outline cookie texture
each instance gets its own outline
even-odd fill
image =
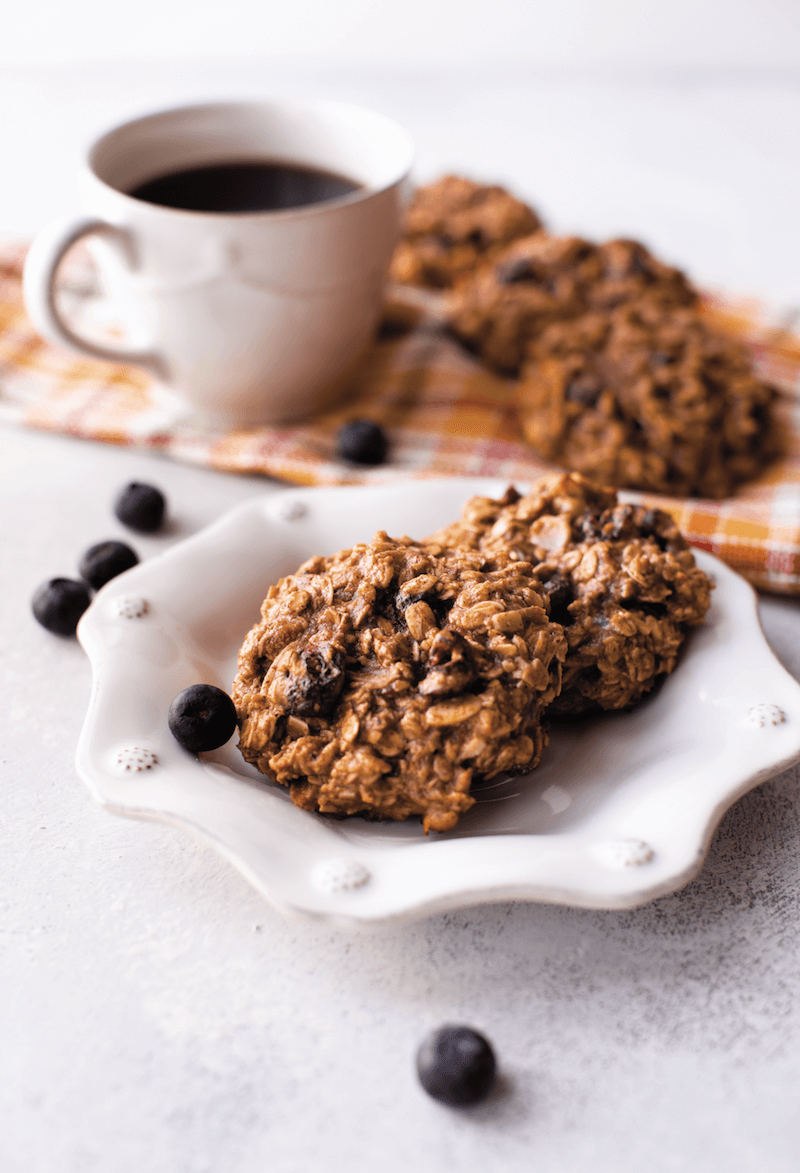
[[[620,239],[596,245],[575,236],[553,236],[540,232],[512,244],[483,266],[454,293],[448,321],[456,336],[488,365],[504,374],[517,375],[532,345],[550,324],[578,317],[592,309],[605,310],[644,299],[660,307],[694,305],[699,295],[681,271],[661,263],[639,242]]]
[[[506,554],[420,545],[379,532],[373,540],[327,558],[316,556],[269,590],[260,620],[244,641],[232,694],[240,726],[240,750],[247,761],[289,789],[295,804],[326,813],[400,819],[421,815],[425,831],[447,831],[472,804],[471,783],[507,772],[525,772],[537,765],[546,739],[541,722],[542,712],[558,693],[567,645],[561,625],[550,621],[546,589],[530,564]]]
[[[752,372],[749,356],[741,344],[710,329],[691,309],[679,309],[644,300],[548,326],[531,350],[517,390],[517,403],[525,437],[543,456],[604,483],[675,495],[694,495],[718,498],[729,496],[737,484],[753,477],[781,450],[772,408],[778,392]]]
[[[553,713],[577,713],[589,709],[619,709],[628,707],[652,689],[657,680],[673,670],[688,629],[702,622],[709,606],[711,581],[695,564],[692,552],[668,513],[619,503],[614,490],[598,487],[576,473],[542,478],[524,497],[511,488],[501,500],[475,497],[464,506],[461,520],[431,536],[435,547],[477,549],[491,556],[502,554],[535,566],[534,574],[549,597],[551,619],[563,624],[568,646],[561,693],[550,706]]]
[[[784,448],[776,409],[777,391],[757,376],[745,346],[709,327],[702,314],[700,293],[682,271],[661,261],[638,241],[620,238],[597,244],[576,236],[556,236],[545,232],[534,212],[504,190],[451,175],[418,191],[407,213],[404,237],[393,258],[391,277],[410,295],[436,303],[435,313],[459,341],[491,369],[514,380],[508,391],[515,396],[522,434],[543,457],[604,484],[683,496],[728,497],[742,483],[756,477]],[[409,285],[447,292],[441,297]]]
[[[473,271],[478,263],[494,255],[511,241],[534,232],[542,226],[535,211],[500,186],[480,184],[459,176],[449,175],[430,185],[419,188],[412,199],[404,219],[403,237],[393,257],[389,277],[395,282],[445,290]]]

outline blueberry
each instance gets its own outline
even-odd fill
[[[85,582],[64,578],[54,578],[41,585],[35,592],[32,599],[32,610],[35,617],[40,624],[52,633],[66,636],[75,634],[78,621],[89,605],[90,601],[90,592]]]
[[[123,524],[139,532],[150,533],[159,529],[163,522],[166,504],[164,496],[157,487],[144,483],[132,482],[125,486],[116,497],[114,505],[114,514]]]
[[[168,725],[175,738],[184,748],[193,753],[216,749],[225,744],[236,728],[236,712],[231,698],[219,688],[206,684],[196,684],[184,689],[173,701],[168,712]]]
[[[337,436],[337,453],[343,459],[354,463],[369,465],[380,464],[385,460],[387,449],[387,438],[383,429],[375,422],[365,419],[356,419],[348,422],[341,427]]]
[[[124,571],[138,564],[139,559],[135,552],[124,543],[113,540],[107,540],[91,547],[83,556],[79,565],[79,573],[95,590],[99,590],[103,585]]]
[[[461,1025],[445,1025],[433,1033],[422,1043],[417,1054],[417,1072],[423,1087],[434,1098],[454,1107],[473,1105],[486,1097],[494,1082],[496,1066],[494,1054],[489,1042],[474,1029]]]

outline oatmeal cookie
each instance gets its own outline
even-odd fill
[[[599,277],[589,283],[585,291],[586,300],[589,308],[610,309],[618,305],[645,300],[662,307],[676,306],[696,306],[700,303],[698,291],[681,270],[661,262],[641,243],[630,239],[616,238],[596,246],[600,270]]]
[[[232,694],[240,725],[240,749],[247,761],[289,789],[295,804],[327,813],[401,819],[421,814],[425,830],[447,831],[475,801],[469,792],[472,781],[535,767],[545,742],[540,713],[559,691],[566,642],[561,626],[549,620],[546,592],[528,563],[505,556],[419,545],[378,532],[373,541],[329,557],[314,557],[268,592],[259,622],[244,641]]]
[[[511,488],[501,500],[475,497],[466,504],[460,521],[431,536],[435,547],[479,549],[492,557],[501,552],[535,566],[534,574],[550,598],[552,619],[563,624],[568,646],[561,693],[551,706],[551,713],[577,713],[591,708],[618,709],[628,707],[650,690],[660,677],[672,671],[688,628],[701,623],[709,606],[711,581],[695,564],[694,557],[671,517],[662,511],[619,504],[613,490],[596,486],[577,474],[544,477],[523,497]]]
[[[460,340],[490,366],[504,374],[516,375],[530,347],[549,324],[575,318],[593,308],[608,310],[618,305],[645,299],[659,306],[692,305],[698,295],[682,273],[659,262],[643,245],[627,240],[613,240],[599,246],[577,237],[553,236],[540,232],[513,243],[461,285],[454,295],[448,323]]]
[[[473,271],[478,263],[515,239],[536,231],[542,226],[535,212],[500,186],[483,185],[461,177],[451,175],[417,190],[406,213],[402,240],[393,257],[389,276],[392,281],[441,289],[449,288],[460,278]]]
[[[779,452],[778,435],[771,408],[778,392],[753,374],[747,350],[735,340],[713,332],[691,309],[670,309],[645,301],[603,313],[590,313],[575,321],[553,324],[544,331],[523,369],[516,397],[525,436],[543,456],[604,483],[675,495],[727,497],[739,482],[752,478]]]

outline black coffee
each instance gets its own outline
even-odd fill
[[[317,168],[266,160],[250,160],[238,162],[222,162],[174,172],[151,179],[128,192],[134,198],[172,208],[204,212],[236,213],[257,212],[301,207],[335,199],[358,190],[362,185],[340,175]]]

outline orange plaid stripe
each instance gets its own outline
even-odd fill
[[[483,368],[425,317],[409,335],[377,341],[365,360],[345,403],[297,427],[265,428],[208,437],[175,420],[158,388],[139,369],[80,358],[40,341],[26,317],[21,298],[22,247],[0,249],[0,417],[25,425],[123,445],[139,445],[184,460],[228,471],[258,473],[299,484],[381,483],[403,479],[455,475],[494,476],[523,484],[553,469],[524,444],[512,406],[512,384]],[[741,336],[750,346],[760,373],[783,389],[783,410],[790,439],[786,455],[728,501],[711,502],[626,493],[625,498],[668,508],[691,543],[712,552],[765,590],[800,594],[800,339],[784,329],[766,326],[758,306],[709,299],[704,311],[718,325]],[[344,420],[365,415],[390,429],[391,462],[376,468],[358,469],[342,464],[335,455],[335,434]]]

